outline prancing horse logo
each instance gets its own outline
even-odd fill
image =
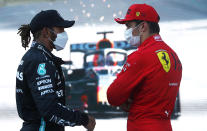
[[[166,54],[162,52],[163,55],[162,58],[165,62],[168,67],[169,61],[168,59],[167,61]]]
[[[167,52],[165,51],[161,51],[157,53],[157,55],[161,64],[162,64],[163,68],[165,71],[165,72],[169,72],[171,65],[170,58]]]

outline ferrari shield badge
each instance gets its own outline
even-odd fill
[[[170,57],[169,56],[167,52],[165,51],[160,51],[156,53],[158,54],[157,55],[161,64],[162,64],[163,68],[165,71],[165,72],[169,72],[169,71],[171,67]]]
[[[43,64],[39,64],[37,72],[40,76],[42,76],[46,74],[45,63],[41,63]]]

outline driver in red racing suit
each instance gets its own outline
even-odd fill
[[[107,98],[109,103],[114,106],[119,106],[126,111],[129,112],[127,124],[127,131],[172,131],[170,119],[171,114],[172,114],[176,98],[179,88],[182,75],[182,66],[180,61],[178,57],[174,51],[162,40],[159,34],[160,29],[158,24],[159,16],[153,7],[145,4],[135,4],[129,7],[127,14],[126,14],[125,19],[115,19],[118,23],[127,25],[127,29],[125,33],[126,38],[132,46],[137,46],[138,48],[136,51],[129,55],[127,61],[123,67],[121,72],[110,86],[107,91]]]

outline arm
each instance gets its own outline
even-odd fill
[[[128,99],[126,102],[121,105],[120,106],[121,109],[127,112],[129,112],[130,107],[132,102],[132,99]]]
[[[135,87],[142,81],[146,74],[145,69],[144,63],[143,63],[139,57],[137,57],[135,61],[131,60],[130,63],[127,61],[123,68],[121,72],[109,87],[107,91],[107,98],[109,103],[114,106],[119,106],[127,102],[128,98],[129,99],[132,92]]]
[[[29,86],[31,93],[37,108],[39,110],[40,114],[44,119],[45,121],[49,121],[50,122],[55,123],[61,126],[73,126],[80,125],[87,126],[89,119],[87,114],[76,111],[67,108],[59,102],[60,97],[64,97],[62,92],[62,96],[56,94],[57,85],[56,85],[55,81],[55,77],[56,69],[51,63],[47,62],[37,61],[33,61],[28,65],[26,70],[25,73],[27,77],[27,82]]]

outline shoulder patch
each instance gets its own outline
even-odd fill
[[[38,75],[42,76],[46,74],[45,63],[40,63],[42,64],[39,64],[37,71]]]
[[[154,38],[155,41],[163,41],[159,35],[155,35]]]
[[[163,70],[164,68],[165,72],[169,72],[169,71],[171,67],[171,63],[170,58],[167,52],[165,51],[160,51],[156,53],[158,54],[157,55],[161,64],[162,64]]]

